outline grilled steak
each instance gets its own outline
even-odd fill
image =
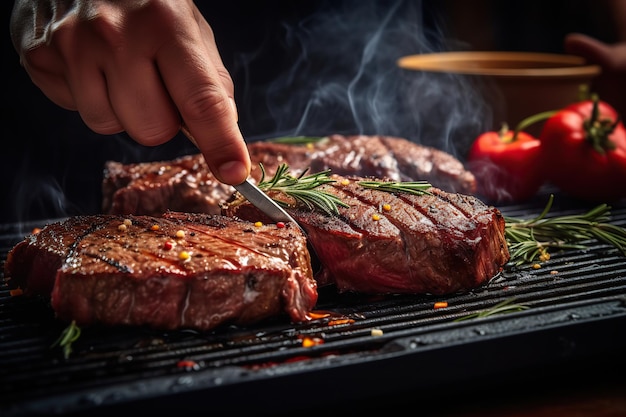
[[[267,142],[255,142],[248,145],[254,169],[258,169],[258,163],[263,163],[269,172],[274,172],[276,167],[282,163],[287,163],[292,171],[297,172],[310,167],[310,172],[318,172],[330,169],[334,174],[367,177],[386,178],[396,181],[413,181],[424,180],[445,191],[472,194],[476,191],[476,181],[472,173],[464,168],[463,164],[451,155],[437,149],[416,144],[406,139],[397,137],[356,135],[351,136],[331,135],[312,145],[298,146]],[[260,176],[253,172],[255,179]]]
[[[464,168],[461,162],[448,153],[432,148],[419,145],[402,138],[385,136],[352,136],[332,135],[313,144],[299,145],[274,142],[252,142],[248,146],[253,164],[252,177],[257,180],[261,178],[260,162],[264,166],[268,175],[272,175],[281,163],[287,163],[294,174],[309,168],[312,173],[331,169],[333,173],[342,175],[370,176],[398,181],[424,180],[445,191],[472,194],[477,190],[474,175]],[[103,212],[114,214],[138,214],[158,216],[167,210],[216,214],[220,213],[220,204],[231,196],[235,189],[218,182],[210,172],[201,155],[197,154],[181,157],[170,161],[129,164],[122,164],[118,162],[108,162],[105,167],[103,185]]]
[[[498,273],[510,257],[504,234],[504,218],[496,208],[486,205],[474,197],[457,193],[449,193],[433,187],[427,196],[371,190],[358,185],[359,177],[342,177],[335,175],[336,182],[322,186],[320,189],[339,197],[349,208],[339,207],[339,216],[332,216],[320,211],[295,207],[287,209],[306,231],[311,245],[324,268],[316,278],[320,285],[335,283],[339,291],[351,291],[367,293],[429,293],[439,295],[470,290],[488,281]],[[250,219],[263,218],[250,204],[245,203],[224,205],[224,214]]]
[[[103,187],[103,212],[111,214],[130,214],[159,216],[168,210],[200,213],[219,214],[219,203],[234,192],[233,188],[217,181],[208,168],[201,154],[180,157],[170,161],[129,164],[110,161],[105,164]]]
[[[51,294],[51,305],[60,319],[75,319],[79,325],[99,323],[107,325],[144,325],[164,330],[186,328],[208,330],[225,323],[248,324],[286,312],[293,322],[304,321],[317,301],[317,285],[312,275],[310,255],[306,247],[306,239],[297,227],[278,228],[274,225],[257,227],[253,224],[222,216],[168,212],[162,217],[102,215],[72,217],[64,221],[47,225],[39,233],[30,235],[11,250],[5,264],[5,274],[9,287],[22,289],[27,294]]]

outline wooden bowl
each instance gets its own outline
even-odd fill
[[[449,52],[404,56],[397,61],[399,67],[409,70],[463,75],[472,78],[478,78],[484,88],[482,92],[493,110],[494,128],[499,128],[504,121],[512,128],[526,117],[545,111],[558,109],[578,100],[581,86],[589,84],[594,77],[600,74],[601,68],[596,65],[587,65],[583,58],[570,55],[524,52],[472,51],[468,52]],[[487,86],[495,87],[490,90]]]

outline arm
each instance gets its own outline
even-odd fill
[[[86,124],[98,134],[113,134],[125,131],[139,143],[149,146],[162,144],[175,136],[184,122],[193,136],[209,167],[219,180],[229,184],[240,184],[250,173],[250,161],[246,145],[238,127],[233,82],[222,62],[210,27],[191,0],[176,1],[160,0],[131,1],[101,0],[16,0],[11,18],[11,36],[22,63],[32,80],[50,100],[67,109],[78,111]]]

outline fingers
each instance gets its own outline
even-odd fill
[[[33,80],[52,101],[67,109],[78,110],[85,123],[97,133],[110,134],[126,131],[133,139],[145,145],[158,145],[174,137],[184,121],[211,170],[220,181],[230,184],[242,183],[250,173],[249,153],[238,126],[232,79],[222,62],[210,27],[191,1],[173,4],[167,0],[142,3],[94,3],[92,8],[67,10],[61,21],[55,22],[46,41],[20,51],[26,68]]]
[[[195,140],[195,143],[204,156],[209,168],[219,180],[228,184],[238,184],[242,182],[248,177],[250,170],[250,163],[248,151],[238,126],[232,99],[226,93],[219,80],[219,76],[215,72],[209,77],[197,74],[199,79],[182,77],[178,78],[169,76],[167,68],[162,71],[168,90],[172,92],[173,98],[189,131]]]
[[[168,141],[178,133],[181,121],[177,110],[162,82],[158,70],[153,62],[146,59],[132,58],[106,70],[106,77],[108,97],[118,119],[128,134],[138,142],[144,145],[151,146],[159,145]]]
[[[239,184],[248,177],[250,170],[250,161],[248,151],[238,126],[236,109],[234,104],[232,80],[222,63],[210,29],[205,21],[197,33],[190,33],[190,36],[199,42],[176,42],[166,45],[157,55],[157,64],[165,85],[198,147],[204,156],[209,168],[220,181],[230,184]]]
[[[61,60],[55,52],[47,48],[39,48],[31,51],[23,56],[21,60],[22,64],[33,82],[49,99],[61,107],[70,110],[78,110],[75,101],[65,76],[63,74],[63,65],[55,63]],[[43,62],[49,64],[48,68],[39,64]]]

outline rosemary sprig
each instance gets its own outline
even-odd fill
[[[320,137],[298,136],[287,136],[283,137],[278,137],[270,140],[271,142],[289,144],[307,144],[311,143],[314,144],[326,138],[324,137]]]
[[[81,331],[80,327],[77,326],[75,321],[73,320],[62,332],[60,336],[51,346],[51,348],[58,346],[63,349],[64,358],[68,359],[72,351],[72,343],[76,341],[80,337]]]
[[[363,187],[383,191],[395,193],[407,193],[417,195],[430,194],[427,190],[433,186],[425,181],[396,182],[390,181],[359,181],[358,184]]]
[[[515,298],[510,298],[499,303],[487,310],[486,310],[460,317],[454,320],[456,322],[462,321],[475,318],[481,318],[490,316],[498,314],[502,314],[516,312],[526,310],[530,307],[523,304],[514,304]]]
[[[335,180],[329,177],[330,170],[327,170],[313,174],[306,175],[307,169],[296,177],[289,173],[289,168],[287,164],[281,164],[277,169],[273,177],[269,180],[265,181],[266,172],[262,164],[260,164],[262,175],[258,187],[265,191],[273,190],[282,192],[308,207],[309,209],[318,208],[329,214],[338,215],[338,207],[349,207],[349,205],[340,200],[337,196],[321,190],[316,189],[322,185],[335,182]],[[285,205],[286,203],[279,200],[275,200],[280,204]]]
[[[505,234],[511,255],[511,261],[517,265],[527,262],[532,262],[536,259],[543,260],[549,259],[548,249],[552,248],[561,249],[586,249],[585,241],[594,239],[613,246],[626,256],[626,229],[609,223],[611,207],[605,204],[601,204],[583,214],[560,216],[550,218],[546,217],[552,206],[554,196],[551,195],[542,213],[533,219],[525,220],[505,216]]]

